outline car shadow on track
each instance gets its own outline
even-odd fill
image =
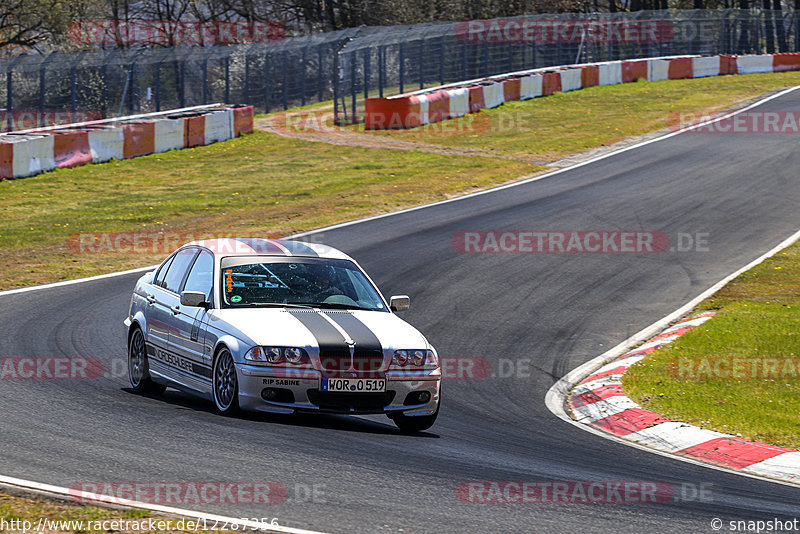
[[[229,416],[220,415],[215,411],[211,402],[172,388],[167,389],[163,394],[151,394],[137,393],[128,387],[123,387],[121,391],[142,397],[160,401],[181,409],[210,415],[224,420],[237,421],[245,421],[253,423],[276,424],[287,426],[326,429],[382,435],[411,436],[419,438],[439,438],[439,435],[429,431],[417,432],[406,432],[399,429],[387,418],[386,423],[358,416],[353,416],[342,414],[312,414],[302,413],[290,415],[272,414],[256,412],[240,412],[235,415]]]

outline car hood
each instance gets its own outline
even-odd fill
[[[294,346],[315,349],[337,337],[340,343],[344,332],[358,346],[374,345],[376,339],[384,351],[402,349],[424,349],[431,348],[424,336],[417,330],[394,314],[387,312],[352,310],[315,310],[272,308],[251,308],[243,309],[230,308],[209,311],[209,325],[229,333],[249,345],[276,346]]]

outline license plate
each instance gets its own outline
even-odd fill
[[[372,393],[386,391],[386,379],[346,378],[322,378],[320,390],[324,392]]]

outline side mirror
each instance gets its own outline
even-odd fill
[[[204,293],[195,291],[185,291],[181,293],[180,304],[184,306],[197,307],[203,306],[207,304],[206,300],[206,296]]]
[[[396,312],[408,310],[410,307],[410,300],[409,296],[405,295],[401,295],[397,296],[390,296],[390,309]]]

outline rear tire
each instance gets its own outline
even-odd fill
[[[235,367],[232,355],[227,348],[223,348],[218,353],[213,366],[212,378],[213,396],[216,409],[223,415],[230,415],[235,413],[239,410],[238,397],[238,381]]]
[[[392,418],[397,427],[401,430],[407,432],[420,432],[428,429],[433,426],[438,416],[441,400],[433,414],[425,416],[407,416],[403,414],[395,414]]]
[[[135,327],[129,338],[128,349],[128,370],[130,383],[134,391],[138,393],[145,393],[160,394],[164,392],[166,387],[160,384],[153,382],[149,373],[149,365],[144,336],[140,328]]]

